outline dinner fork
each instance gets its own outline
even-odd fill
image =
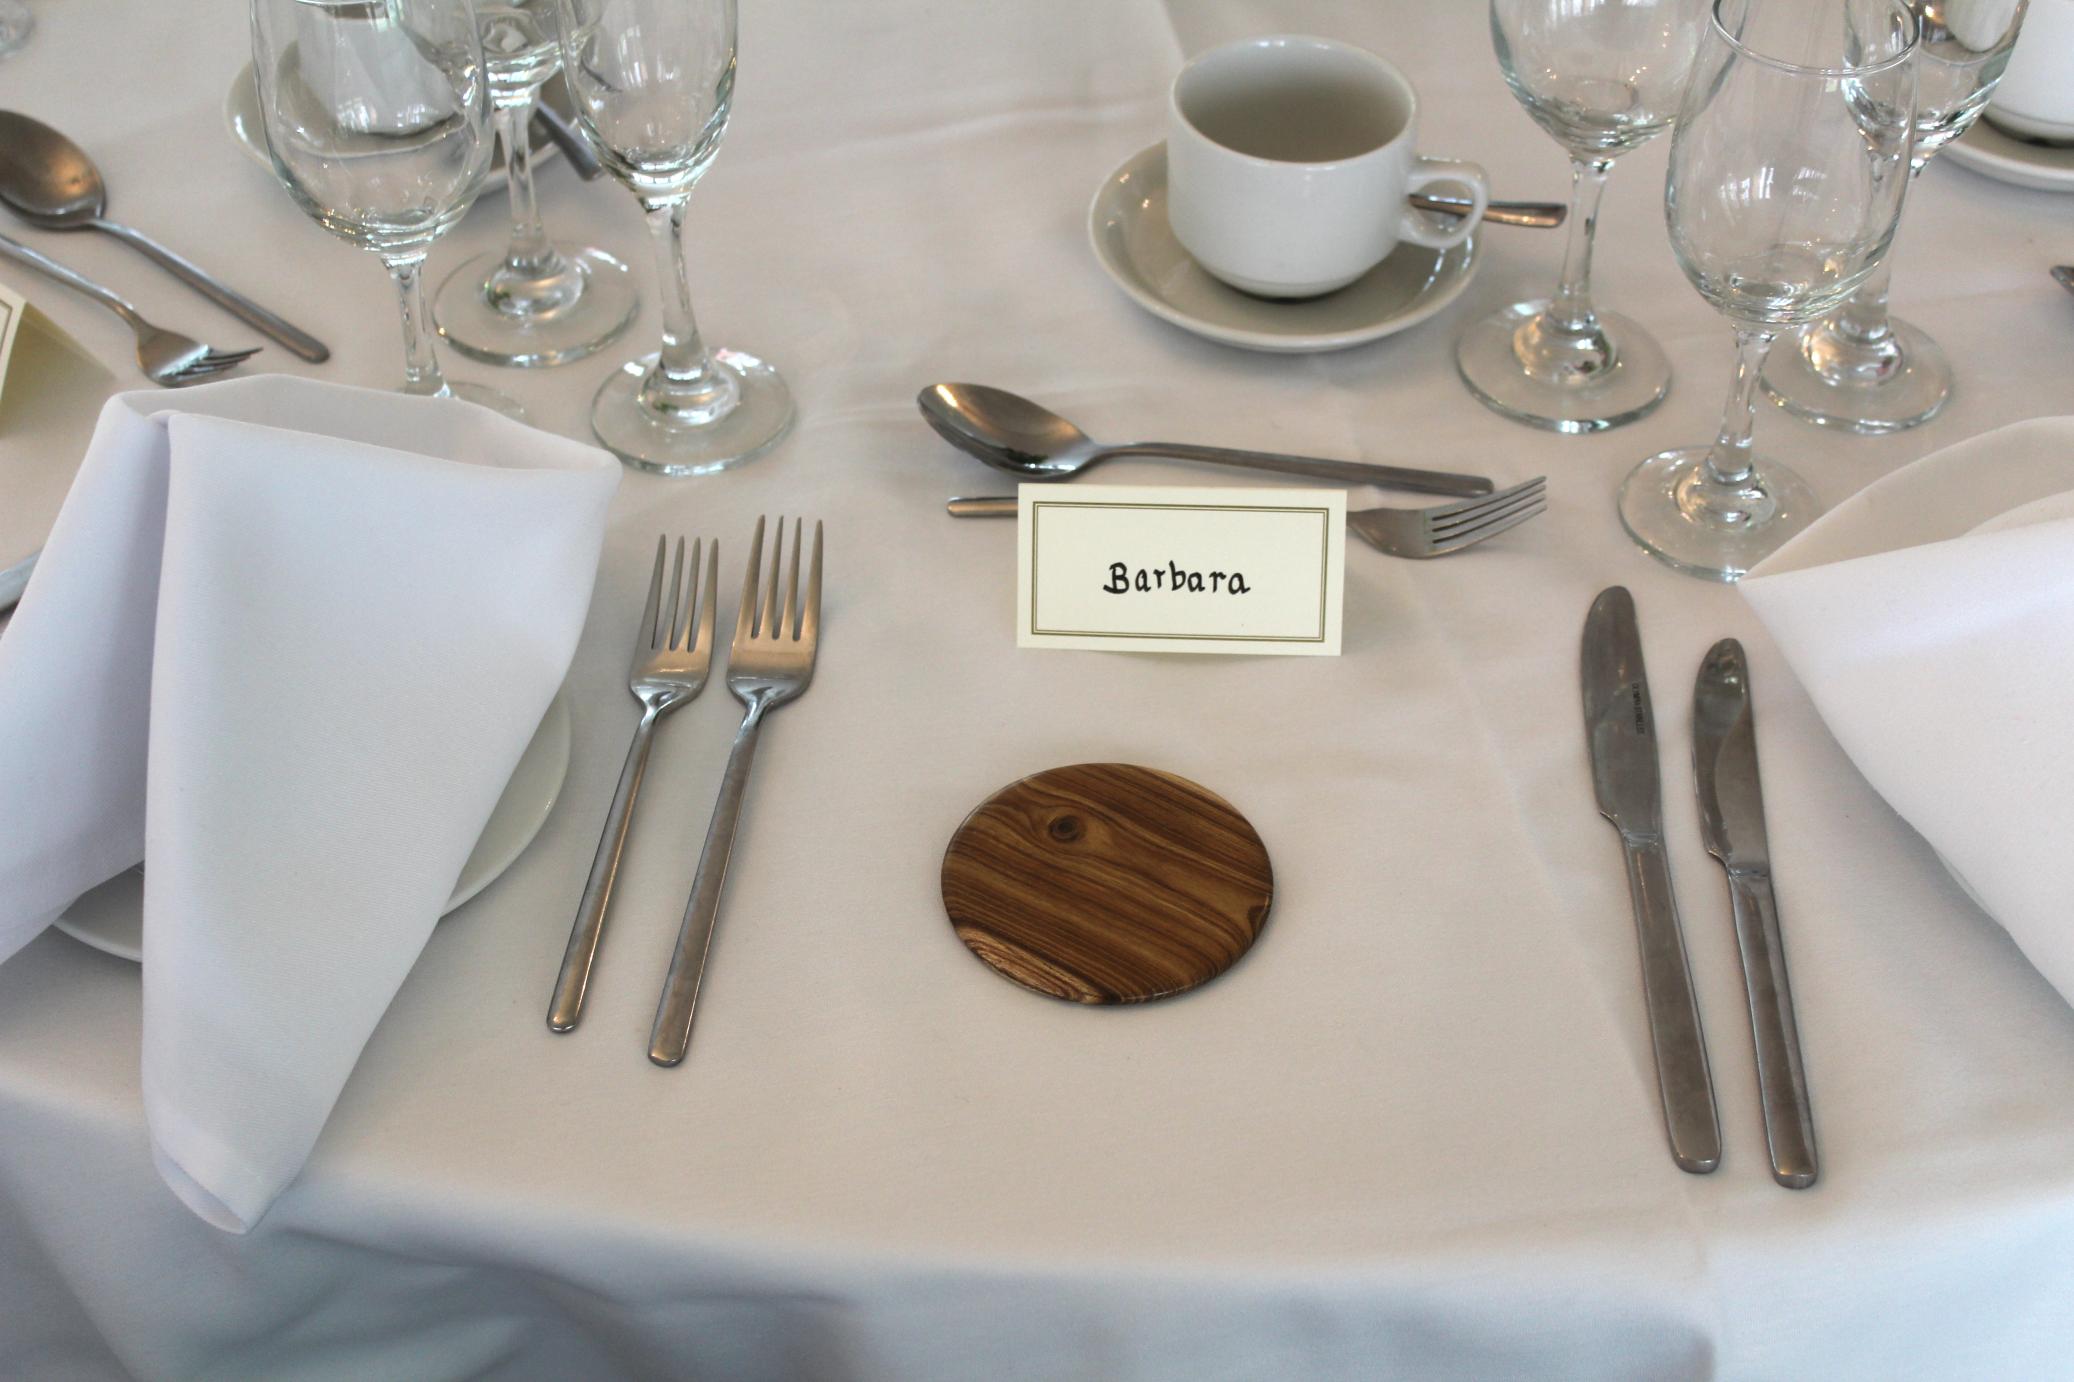
[[[816,659],[822,578],[822,524],[817,523],[805,590],[799,586],[802,521],[796,519],[789,571],[781,601],[778,579],[784,568],[783,518],[776,522],[768,583],[759,608],[759,579],[765,526],[760,517],[754,532],[726,677],[728,688],[747,708],[732,746],[652,1031],[649,1058],[658,1065],[675,1066],[684,1059],[744,796],[763,718],[768,711],[804,693],[811,681]]]
[[[1545,510],[1545,477],[1537,477],[1513,487],[1474,499],[1423,508],[1376,508],[1348,512],[1348,526],[1367,543],[1393,556],[1420,559],[1449,555],[1493,537]],[[1013,517],[1017,512],[1017,499],[1005,496],[949,499],[946,510],[955,517]]]
[[[669,578],[667,610],[663,606],[666,537],[659,537],[654,566],[629,674],[629,689],[643,707],[580,904],[553,994],[547,1021],[551,1030],[568,1033],[577,1025],[601,938],[610,897],[657,724],[664,715],[697,697],[707,680],[715,634],[714,598],[717,585],[717,542],[705,548],[706,572],[702,583],[699,574],[701,543],[694,541],[687,571],[684,539],[679,537]]]
[[[175,387],[200,382],[227,371],[257,353],[258,347],[235,351],[220,351],[180,334],[160,328],[146,321],[129,302],[48,256],[6,236],[0,234],[0,253],[84,294],[119,315],[136,335],[139,365],[147,377],[164,386]]]

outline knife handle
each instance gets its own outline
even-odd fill
[[[1732,872],[1728,875],[1735,930],[1747,987],[1760,1093],[1773,1176],[1780,1185],[1798,1190],[1814,1185],[1819,1172],[1809,1098],[1773,888],[1768,874]]]
[[[1701,1024],[1676,908],[1668,860],[1661,842],[1622,838],[1643,970],[1644,992],[1664,1114],[1673,1157],[1680,1168],[1696,1175],[1717,1169],[1721,1153],[1720,1131]]]

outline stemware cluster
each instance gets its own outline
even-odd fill
[[[1762,389],[1789,412],[1823,425],[1876,434],[1926,422],[1950,394],[1950,367],[1926,333],[1887,314],[1887,258],[1910,177],[1979,115],[2006,66],[2029,0],[1490,0],[1493,40],[1507,83],[1534,119],[1571,153],[1575,190],[1570,247],[1553,297],[1515,304],[1470,327],[1457,348],[1460,373],[1475,396],[1506,416],[1567,433],[1596,431],[1643,417],[1666,395],[1670,376],[1661,351],[1636,323],[1593,308],[1589,265],[1600,194],[1613,159],[1666,129],[1674,131],[1664,202],[1672,249],[1689,282],[1736,327],[1737,360],[1725,421],[1712,445],[1665,450],[1642,463],[1623,485],[1618,506],[1626,530],[1650,553],[1691,574],[1734,581],[1807,523],[1819,508],[1810,487],[1788,467],[1752,453],[1753,406]],[[1775,337],[1791,330],[1793,349],[1770,352]]]
[[[636,296],[626,267],[599,249],[558,247],[545,233],[535,204],[527,128],[542,87],[559,69],[581,125],[610,172],[636,196],[654,235],[663,302],[662,349],[615,370],[598,393],[592,417],[597,438],[629,464],[673,475],[706,473],[751,460],[783,436],[793,417],[789,393],[775,370],[754,356],[704,346],[693,319],[681,237],[690,190],[716,156],[732,105],[737,27],[736,0],[251,0],[252,33],[262,122],[275,175],[302,209],[326,229],[381,256],[397,284],[405,331],[405,392],[467,398],[521,417],[519,406],[493,389],[446,380],[438,361],[421,271],[433,244],[455,225],[485,184],[496,141],[504,146],[512,231],[506,250],[465,263],[448,280],[437,298],[438,332],[471,358],[513,366],[547,366],[587,357],[621,334],[635,314]]]

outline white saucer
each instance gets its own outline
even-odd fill
[[[1477,263],[1476,237],[1447,252],[1404,244],[1357,282],[1324,296],[1299,301],[1258,298],[1227,286],[1199,267],[1173,236],[1168,220],[1165,148],[1162,142],[1140,151],[1118,168],[1100,187],[1089,209],[1089,234],[1097,261],[1122,290],[1147,311],[1195,334],[1242,348],[1284,353],[1333,351],[1363,344],[1414,326],[1447,307],[1469,284]]]
[[[1944,148],[1937,156],[1996,180],[2028,188],[2051,191],[2074,191],[2074,145],[2051,145],[2020,139],[1998,128],[1985,119],[1978,119],[1967,133]]]
[[[253,66],[248,60],[240,69],[226,94],[223,113],[227,127],[244,152],[271,173],[272,165],[266,143]],[[540,99],[573,120],[573,112],[565,86],[557,74],[541,88]],[[501,189],[505,183],[502,144],[493,153],[491,167],[479,195]],[[558,146],[535,130],[530,153],[535,164],[558,156]]]
[[[571,721],[565,694],[558,693],[524,752],[463,869],[442,914],[451,912],[473,897],[509,867],[532,841],[553,809],[566,775],[571,749]],[[140,864],[82,895],[54,924],[59,930],[94,948],[133,962],[142,961],[143,874]]]

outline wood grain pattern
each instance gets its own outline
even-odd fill
[[[996,793],[971,813],[952,838],[943,862],[941,890],[955,933],[977,957],[1013,982],[1049,996],[1086,1004],[1136,1003],[1184,992],[1224,972],[1252,945],[1266,921],[1274,888],[1266,849],[1248,821],[1219,796],[1174,774],[1126,764],[1082,764],[1039,772]]]

